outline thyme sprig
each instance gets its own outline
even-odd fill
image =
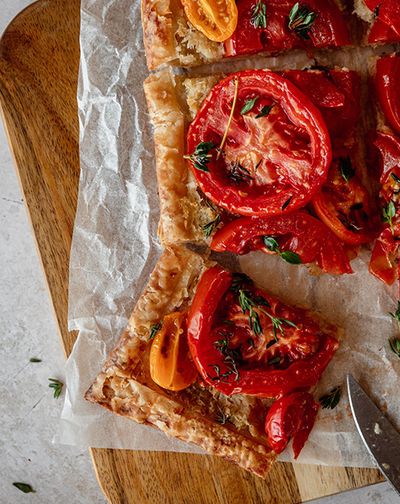
[[[396,320],[400,329],[400,300],[398,300],[397,304],[397,308],[395,312],[389,312],[389,315],[395,320]]]
[[[256,336],[260,335],[262,332],[262,328],[259,315],[256,309],[270,318],[272,325],[273,336],[275,341],[278,341],[278,332],[280,332],[281,336],[284,336],[284,325],[285,325],[297,328],[297,325],[288,319],[276,317],[264,309],[263,307],[270,307],[269,302],[260,296],[254,296],[247,291],[240,289],[239,292],[239,304],[243,313],[248,312],[250,327]]]
[[[252,13],[251,20],[252,25],[256,28],[266,28],[267,24],[267,12],[266,5],[263,1],[258,1],[253,7]]]
[[[236,76],[233,80],[234,86],[234,92],[232,104],[230,113],[224,134],[217,153],[217,160],[218,160],[220,156],[227,137],[231,122],[232,122],[233,117],[236,105],[238,93],[238,88],[239,82],[237,77]]]
[[[289,21],[288,25],[289,29],[293,31],[300,37],[306,40],[310,38],[309,36],[309,32],[316,18],[316,13],[310,10],[307,6],[303,5],[299,2],[296,2],[293,6],[289,14]]]
[[[59,381],[58,379],[50,378],[49,379],[49,388],[53,389],[53,397],[57,399],[58,398],[59,398],[62,392],[62,389],[64,385],[63,382]]]
[[[383,208],[382,213],[384,222],[388,223],[392,234],[393,236],[395,231],[394,228],[393,218],[394,218],[396,214],[396,209],[393,201],[391,199],[387,206]]]
[[[201,171],[205,172],[209,172],[208,166],[207,166],[213,156],[210,153],[211,150],[217,146],[212,142],[200,142],[196,147],[193,153],[189,155],[183,155],[184,159],[189,159],[192,163],[195,168]]]
[[[281,251],[279,245],[277,241],[274,237],[270,236],[263,236],[263,241],[265,245],[270,251],[274,252],[279,255],[282,259],[291,264],[301,264],[302,262],[301,258],[298,254],[294,252],[289,250],[285,251]]]
[[[341,396],[341,386],[337,386],[332,389],[325,395],[321,397],[320,397],[319,401],[323,409],[334,409],[338,404],[340,400]]]
[[[218,407],[218,411],[215,416],[215,419],[219,424],[224,425],[229,422],[230,424],[230,416],[225,413],[220,407]]]

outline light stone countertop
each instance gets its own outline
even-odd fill
[[[48,377],[54,377],[63,381],[64,359],[53,310],[35,245],[31,227],[3,129],[0,123],[0,325],[1,329],[0,366],[2,377],[0,384],[0,504],[20,504],[27,502],[41,504],[65,503],[80,504],[97,504],[106,503],[96,481],[90,458],[86,450],[52,444],[63,399],[54,399],[48,385]],[[381,484],[313,502],[320,504],[396,504],[400,501],[386,484]],[[31,2],[27,0],[0,0],[0,35],[15,15]],[[35,494],[24,494],[11,485],[17,481],[28,483],[36,490]],[[41,358],[41,363],[29,363],[31,357]]]

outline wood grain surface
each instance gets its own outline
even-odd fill
[[[9,26],[0,42],[0,102],[5,123],[53,303],[66,356],[70,353],[75,339],[67,330],[68,266],[79,177],[78,130],[76,92],[79,58],[79,0],[40,0],[21,13]],[[259,479],[216,457],[183,454],[138,452],[122,450],[91,449],[91,453],[99,483],[109,501],[114,504],[156,504],[173,503],[204,504],[295,503],[380,481],[382,477],[374,470],[276,464],[265,481]]]

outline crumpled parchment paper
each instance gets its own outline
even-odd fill
[[[78,93],[81,167],[80,187],[70,264],[69,329],[80,333],[66,367],[67,388],[60,429],[55,440],[62,443],[96,447],[203,452],[197,448],[167,437],[160,432],[115,415],[83,400],[84,393],[100,370],[107,354],[117,341],[161,251],[156,236],[159,211],[152,139],[142,85],[147,73],[142,40],[139,0],[81,0],[81,61]],[[367,272],[368,253],[351,262],[356,274],[336,278],[326,275],[311,277],[306,266],[291,266],[278,258],[255,253],[239,258],[242,269],[264,287],[289,302],[312,308],[343,328],[345,335],[340,348],[318,387],[316,397],[341,384],[344,396],[335,410],[321,410],[318,421],[300,457],[299,462],[332,465],[371,466],[372,462],[355,431],[345,392],[345,374],[350,371],[365,384],[369,384],[374,397],[400,428],[400,404],[398,400],[400,361],[388,349],[387,339],[395,333],[396,327],[387,314],[395,309],[394,294]],[[359,49],[349,54],[334,53],[317,59],[322,64],[328,61],[365,71],[371,50]],[[258,58],[256,66],[267,68],[301,68],[312,62],[303,52],[276,58]],[[229,71],[256,65],[253,60],[218,64],[214,68]],[[281,459],[291,461],[291,451],[286,450]]]

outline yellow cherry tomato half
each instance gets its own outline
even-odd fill
[[[164,317],[161,328],[156,335],[152,343],[150,351],[150,372],[152,380],[163,388],[174,391],[183,390],[192,384],[196,379],[198,373],[193,363],[188,347],[186,329],[186,313],[178,312],[174,312]]]
[[[235,0],[182,0],[185,13],[190,22],[196,29],[200,31],[209,39],[216,42],[222,42],[231,37],[237,27],[238,19],[238,12]]]

